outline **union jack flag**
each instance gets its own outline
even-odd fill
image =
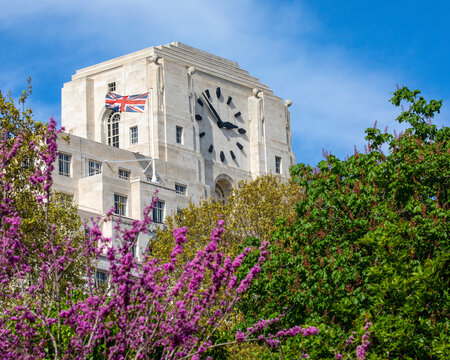
[[[106,95],[105,102],[105,107],[112,110],[116,111],[125,112],[136,112],[143,113],[145,108],[145,104],[149,93],[135,95],[123,96],[111,92]]]

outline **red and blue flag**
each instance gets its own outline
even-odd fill
[[[149,93],[135,95],[123,96],[111,92],[106,95],[105,102],[105,107],[114,111],[125,112],[136,112],[143,113],[145,108],[146,101]]]

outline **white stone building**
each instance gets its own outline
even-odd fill
[[[144,207],[149,204],[157,188],[160,201],[154,213],[156,223],[161,222],[166,215],[175,213],[187,205],[190,200],[194,202],[213,196],[224,199],[238,181],[270,173],[285,177],[289,176],[289,167],[296,162],[291,145],[290,120],[289,113],[290,99],[285,102],[234,62],[176,42],[168,45],[153,47],[79,70],[62,89],[62,124],[70,135],[70,143],[59,140],[59,159],[56,169],[54,189],[73,196],[82,216],[102,215],[114,205],[118,214],[130,218],[140,218]],[[124,96],[150,92],[144,113],[114,112],[105,108],[105,96],[110,91]]]

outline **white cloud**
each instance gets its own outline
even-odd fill
[[[293,121],[292,127],[294,135],[300,142],[297,148],[301,152],[307,151],[310,159],[313,155],[317,163],[320,157],[322,147],[335,153],[342,157],[353,152],[354,145],[361,149],[363,142],[364,130],[378,120],[378,127],[383,129],[387,125],[392,126],[396,111],[393,106],[388,103],[389,93],[395,88],[395,81],[392,75],[358,67],[357,64],[346,63],[345,58],[335,58],[331,57],[322,62],[319,58],[304,59],[291,73],[291,79],[299,79],[287,87],[292,91],[294,103],[291,117]]]

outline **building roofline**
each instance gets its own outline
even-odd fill
[[[258,78],[251,76],[247,71],[240,68],[237,62],[229,60],[179,42],[173,42],[166,45],[154,46],[112,59],[87,67],[80,69],[72,76],[72,80],[84,78],[119,67],[132,62],[147,59],[154,55],[167,60],[173,60],[179,62],[184,63],[186,67],[195,67],[198,71],[239,83],[245,86],[256,87],[261,91],[265,91],[273,95],[272,90],[266,85],[260,83]]]

